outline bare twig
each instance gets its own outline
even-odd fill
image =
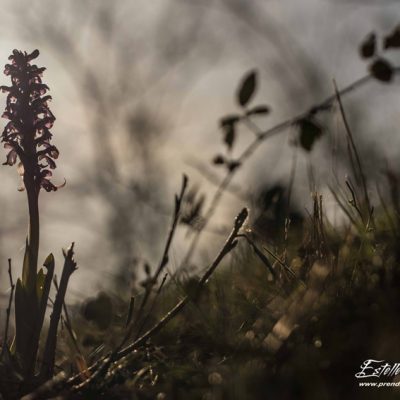
[[[183,178],[180,194],[175,196],[175,206],[173,218],[170,229],[162,256],[158,267],[156,271],[153,276],[146,283],[146,289],[138,311],[135,319],[131,326],[131,329],[128,330],[120,346],[118,347],[122,347],[129,338],[131,334],[133,329],[142,316],[142,314],[147,303],[153,288],[157,281],[160,275],[168,263],[169,259],[169,252],[170,248],[176,229],[179,220],[182,201],[186,190],[187,189],[188,179],[186,175],[184,175]]]
[[[238,215],[235,220],[234,227],[220,252],[208,268],[198,283],[196,291],[193,296],[186,296],[155,325],[148,331],[133,343],[121,350],[118,354],[119,357],[123,357],[146,342],[151,337],[156,333],[158,333],[165,325],[181,311],[188,302],[192,300],[196,302],[202,290],[207,283],[209,279],[224,257],[236,246],[239,233],[240,230],[248,216],[248,211],[245,207]]]
[[[80,391],[89,385],[98,377],[107,370],[111,363],[124,357],[144,344],[154,335],[161,331],[167,324],[170,321],[181,312],[184,307],[191,301],[197,301],[203,289],[211,276],[222,260],[237,244],[238,235],[240,230],[248,216],[248,211],[245,207],[236,217],[234,227],[223,247],[215,259],[207,269],[198,283],[195,293],[191,296],[187,295],[181,300],[150,329],[139,338],[129,345],[122,349],[113,352],[107,357],[102,360],[102,363],[98,369],[85,381],[78,385],[74,386],[73,391]]]
[[[10,293],[8,305],[6,312],[6,323],[4,337],[4,343],[2,351],[3,354],[7,346],[8,334],[9,328],[9,324],[11,308],[12,304],[15,285],[13,281],[12,272],[12,267],[11,260],[9,257],[8,262],[8,272],[10,284],[11,291]]]
[[[159,276],[168,263],[168,257],[169,251],[172,241],[179,219],[182,200],[186,190],[188,179],[184,174],[180,195],[175,197],[175,210],[173,219],[162,257],[159,265],[154,275],[149,282],[147,287],[136,318],[131,324],[119,346],[112,352],[108,355],[103,357],[89,367],[86,372],[93,372],[93,374],[85,381],[81,384],[76,386],[76,390],[90,384],[98,376],[103,372],[106,371],[114,359],[116,359],[123,346],[132,334],[133,327],[135,326],[141,315],[147,302],[151,292],[151,288],[155,285]],[[82,371],[79,374],[72,377],[65,382],[65,386],[70,387],[74,386],[82,378]],[[43,364],[43,368],[49,368],[45,366],[50,364],[45,357],[45,363]],[[61,312],[61,307],[59,304],[59,316]],[[48,346],[46,342],[46,350]],[[52,387],[50,383],[48,387]],[[61,281],[60,288],[63,280]],[[37,397],[31,397],[34,399]],[[56,299],[57,302],[58,295]]]
[[[169,260],[169,251],[174,235],[176,229],[180,214],[180,210],[182,201],[187,187],[188,179],[184,174],[180,195],[175,197],[175,207],[173,220],[167,240],[161,260],[159,265],[153,278],[154,284],[157,280],[159,276],[163,271]]]
[[[319,112],[328,110],[337,97],[336,94],[327,98],[320,103],[305,112],[284,121],[265,131],[260,130],[259,135],[247,146],[239,157],[238,161],[242,163],[250,157],[261,145],[266,139],[284,131],[311,114],[315,114]],[[223,194],[231,183],[237,169],[231,169],[226,175],[219,185],[215,193],[205,214],[204,220],[204,224],[201,229],[196,232],[189,247],[188,251],[181,266],[187,265],[191,258],[194,252],[202,232],[210,221],[216,209]],[[120,359],[142,345],[150,338],[157,333],[186,306],[185,305],[194,298],[186,296],[155,325],[143,335],[132,343],[119,351],[114,357]],[[212,263],[199,283],[197,294],[199,295],[202,289],[213,272],[225,255],[229,253],[236,244],[239,231],[244,222],[243,211],[237,218],[235,227],[224,246],[213,263]],[[374,78],[370,75],[366,75],[339,91],[341,97],[364,85]],[[75,385],[81,379],[81,372],[64,382],[64,388],[74,386],[76,391],[82,389],[90,382],[86,381],[79,385]],[[89,367],[87,371],[95,371],[91,378],[101,369],[101,365],[107,360],[107,356],[102,358]],[[400,71],[399,67],[393,69],[396,73]],[[247,210],[244,215],[247,216]],[[162,259],[161,265],[164,263]]]
[[[139,322],[149,298],[152,290],[160,275],[168,263],[169,259],[169,251],[179,220],[182,201],[186,190],[187,189],[188,179],[184,174],[180,194],[175,196],[175,206],[173,218],[170,229],[165,246],[164,251],[157,269],[153,276],[147,280],[145,292],[135,319],[131,323],[119,345],[117,346],[109,356],[102,359],[99,364],[100,365],[94,374],[90,376],[86,382],[88,384],[104,371],[106,371],[119,352],[131,336],[133,331],[137,324]],[[143,322],[138,332],[140,332],[141,327],[145,324]]]

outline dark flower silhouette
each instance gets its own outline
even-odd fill
[[[38,49],[29,54],[14,49],[13,54],[9,57],[10,63],[5,65],[4,74],[11,77],[11,86],[1,86],[0,90],[7,93],[6,108],[2,116],[9,120],[2,133],[1,140],[8,151],[7,157],[4,164],[12,166],[18,162],[18,171],[24,181],[22,190],[26,189],[29,212],[29,224],[22,273],[22,278],[17,280],[15,295],[15,350],[20,371],[26,378],[34,376],[39,339],[43,321],[42,298],[43,292],[38,291],[38,276],[43,274],[43,270],[38,274],[38,258],[40,231],[39,204],[39,193],[42,188],[48,192],[55,191],[61,186],[55,186],[50,180],[53,171],[56,167],[55,159],[60,155],[57,148],[51,144],[52,135],[50,131],[53,125],[55,118],[47,105],[52,96],[46,95],[49,88],[40,80],[45,68],[40,68],[30,62],[39,55]]]
[[[1,91],[8,93],[6,107],[2,117],[10,120],[5,127],[1,137],[5,148],[9,150],[4,165],[14,165],[19,160],[18,171],[23,178],[24,186],[38,194],[41,187],[48,192],[55,191],[63,185],[57,186],[50,181],[52,174],[51,170],[57,168],[54,160],[58,158],[59,153],[56,147],[50,143],[52,136],[51,131],[55,118],[48,106],[51,96],[47,95],[48,86],[42,83],[41,77],[45,69],[31,63],[32,60],[38,57],[40,51],[36,50],[29,54],[15,49],[9,59],[11,63],[5,65],[4,74],[11,77],[12,86],[0,86]]]

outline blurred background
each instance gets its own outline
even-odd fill
[[[60,269],[62,261],[61,248],[75,241],[79,270],[71,278],[68,302],[105,288],[129,294],[131,282],[140,274],[144,261],[154,265],[160,257],[173,210],[173,194],[179,190],[182,173],[186,173],[208,202],[215,188],[214,182],[223,178],[223,170],[212,165],[211,159],[223,149],[218,119],[237,110],[234,98],[237,85],[246,72],[255,68],[259,71],[260,82],[255,102],[269,104],[272,110],[270,116],[257,118],[257,123],[264,129],[308,108],[333,93],[332,78],[342,87],[365,75],[367,65],[358,55],[359,44],[371,31],[386,34],[400,22],[400,9],[397,0],[250,0],[165,0],[161,2],[118,0],[0,1],[2,11],[0,61],[4,64],[14,48],[29,51],[38,48],[41,54],[36,63],[47,68],[43,79],[53,97],[51,108],[57,119],[53,129],[54,143],[61,151],[54,182],[68,181],[66,187],[54,193],[41,194],[41,261],[52,251]],[[297,160],[292,204],[301,214],[310,204],[308,172],[314,166],[315,185],[325,196],[328,215],[335,222],[338,217],[326,186],[332,178],[331,156],[334,136],[342,129],[341,118],[332,114],[326,124],[328,132],[309,155],[291,145],[294,132],[288,131],[267,141],[236,175],[233,186],[242,193],[250,194],[250,203],[267,188],[288,184],[294,153]],[[372,82],[343,99],[369,175],[378,177],[387,162],[398,168],[399,125],[398,86]],[[27,223],[25,194],[18,192],[19,178],[15,168],[3,166],[0,170],[2,189],[0,193],[0,289],[3,296],[8,286],[7,259],[12,257],[15,277],[20,274]],[[247,201],[227,191],[210,225],[214,227],[203,235],[195,261],[204,264],[224,241],[223,230]],[[187,229],[182,228],[172,248],[171,271],[181,261],[190,240]],[[233,151],[236,155],[253,137],[243,129]],[[339,178],[344,178],[347,166],[345,162],[336,169]],[[400,65],[400,58],[393,53],[392,64]],[[8,85],[8,77],[2,76],[1,84]],[[5,107],[4,94],[0,99],[0,106]]]

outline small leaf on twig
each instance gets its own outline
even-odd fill
[[[400,48],[400,25],[398,26],[397,26],[391,34],[385,37],[384,42],[384,49],[395,48]]]
[[[254,94],[257,86],[257,74],[255,70],[251,70],[253,71],[248,72],[242,80],[239,86],[239,88],[237,94],[237,100],[240,106],[242,107],[246,106]]]
[[[229,150],[231,150],[235,141],[236,136],[236,132],[235,125],[233,124],[231,125],[226,125],[224,128],[224,142],[227,146]]]
[[[227,163],[227,167],[230,172],[232,172],[237,169],[237,168],[241,166],[241,162],[236,160],[232,160]]]
[[[236,123],[240,121],[240,116],[235,114],[231,115],[228,115],[220,119],[220,125],[222,128],[226,126],[234,125]]]
[[[378,58],[369,68],[372,75],[378,80],[384,82],[389,82],[392,80],[393,74],[393,69],[390,63],[386,60],[382,58]]]
[[[270,113],[270,107],[266,105],[258,105],[260,106],[256,106],[245,112],[247,116],[256,115],[266,115]]]
[[[217,155],[213,158],[212,163],[215,165],[222,165],[226,162],[224,156],[220,154]]]
[[[298,124],[300,130],[299,135],[300,133],[299,141],[302,148],[307,151],[311,151],[315,142],[323,133],[322,128],[313,118],[307,117],[299,121]]]
[[[374,56],[376,49],[376,34],[374,33],[370,33],[367,37],[362,43],[359,50],[362,58],[370,58]]]
[[[220,121],[220,126],[222,129],[224,137],[224,142],[227,146],[229,150],[231,150],[233,146],[235,140],[236,134],[236,125],[240,120],[240,116],[236,115],[230,115],[223,117]]]

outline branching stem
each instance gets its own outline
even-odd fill
[[[255,137],[251,143],[246,147],[237,160],[242,165],[247,159],[251,157],[256,150],[269,138],[276,135],[297,124],[302,120],[310,115],[329,110],[332,106],[333,102],[337,100],[337,95],[342,96],[346,95],[363,86],[373,80],[374,78],[370,73],[358,79],[352,83],[328,97],[321,102],[313,106],[306,111],[284,121],[264,131],[260,129],[256,133]],[[185,268],[190,262],[199,242],[201,235],[214,213],[224,193],[231,182],[238,168],[228,171],[216,190],[212,198],[209,206],[204,216],[204,222],[201,228],[195,232],[191,243],[179,269]],[[392,69],[396,73],[400,73],[400,66]],[[250,126],[253,132],[257,128],[253,122]]]

